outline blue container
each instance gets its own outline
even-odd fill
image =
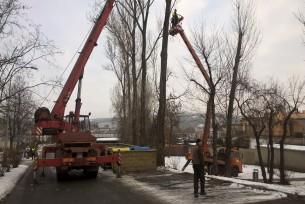
[[[146,146],[132,146],[131,145],[130,150],[139,151],[149,151],[150,149],[150,147]]]

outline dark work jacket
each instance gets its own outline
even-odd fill
[[[204,164],[204,160],[203,149],[200,145],[200,148],[197,144],[196,146],[192,148],[192,163],[195,164],[199,164],[203,165]]]

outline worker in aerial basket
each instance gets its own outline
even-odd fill
[[[194,175],[194,197],[198,197],[198,192],[199,188],[198,184],[200,180],[200,195],[206,195],[205,189],[205,185],[204,166],[204,158],[201,139],[197,139],[196,141],[196,145],[193,149],[192,147],[192,153],[191,157],[189,157],[187,162],[182,169],[183,172],[187,166],[190,162],[190,160],[192,160]]]
[[[184,17],[178,14],[177,13],[177,9],[174,9],[174,11],[172,15],[171,21],[172,27],[171,25],[172,28],[176,26],[182,21]]]

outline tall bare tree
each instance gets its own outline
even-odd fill
[[[132,142],[131,133],[131,121],[132,109],[131,105],[132,103],[132,99],[131,92],[132,94],[131,83],[132,79],[130,73],[131,62],[129,50],[131,49],[131,39],[129,33],[124,29],[127,29],[125,24],[118,18],[112,17],[108,24],[108,29],[111,34],[108,38],[107,42],[106,51],[106,55],[110,62],[106,69],[112,70],[115,74],[118,80],[119,85],[121,94],[118,94],[117,86],[114,90],[114,96],[113,100],[115,111],[119,120],[120,124],[120,128],[121,138],[124,142]]]
[[[127,121],[131,121],[131,126],[132,142],[135,144],[147,144],[148,137],[147,134],[147,123],[150,119],[149,117],[152,108],[147,105],[151,102],[147,99],[148,95],[147,91],[149,87],[147,80],[148,70],[150,66],[149,61],[155,49],[157,49],[157,44],[161,36],[161,30],[158,35],[153,37],[149,31],[150,10],[155,0],[130,0],[124,1],[117,1],[116,12],[113,14],[108,27],[112,39],[110,43],[117,42],[115,46],[111,48],[117,53],[115,59],[117,63],[125,61],[124,66],[117,66],[117,69],[124,69],[122,77],[118,77],[118,80],[122,79],[126,80],[125,91],[122,90],[122,94],[124,98],[127,96],[127,100],[123,99],[123,109],[127,114],[126,118],[131,118],[131,120],[127,119]],[[141,86],[141,93],[139,97],[138,90]],[[108,56],[111,62],[113,58]],[[127,113],[127,109],[132,111]],[[128,108],[124,108],[124,106],[128,106]]]
[[[265,99],[262,95],[262,90],[258,84],[253,83],[251,84],[247,84],[247,85],[243,87],[245,88],[241,93],[240,99],[236,99],[238,107],[242,116],[249,124],[252,129],[256,141],[257,155],[258,153],[259,162],[264,182],[267,183],[267,178],[264,164],[260,146],[260,139],[263,132],[266,128],[266,120],[265,115],[266,117],[265,110],[266,105],[265,103]]]
[[[283,129],[283,133],[282,137],[280,141],[280,183],[282,184],[286,184],[288,183],[285,176],[285,163],[284,148],[285,140],[287,136],[288,132],[288,127],[290,119],[293,113],[295,113],[301,105],[303,105],[305,101],[305,80],[294,77],[293,77],[289,79],[288,83],[288,87],[285,91],[281,97],[282,99],[282,107],[283,121],[282,125]]]
[[[123,116],[124,120],[127,118],[127,122],[120,123],[127,127],[122,128],[123,132],[128,139],[130,143],[137,144],[139,143],[139,134],[138,117],[139,113],[138,108],[138,83],[141,71],[137,62],[139,52],[138,51],[138,47],[140,46],[138,31],[138,26],[137,24],[139,16],[137,0],[128,0],[126,1],[117,1],[116,10],[113,14],[107,25],[107,27],[110,33],[109,42],[107,46],[107,51],[111,69],[115,72],[121,87],[124,83],[124,90],[121,88],[122,97],[127,97],[121,101],[123,101],[123,105],[122,110],[127,110],[126,112],[127,116]],[[99,8],[102,6],[98,3],[94,8]],[[128,129],[127,133],[123,130]],[[123,107],[127,104],[127,108]],[[121,66],[123,62],[124,66]]]
[[[33,70],[37,70],[36,63],[43,60],[48,61],[49,57],[55,54],[53,46],[40,31],[38,26],[32,24],[30,25],[24,21],[28,9],[22,1],[18,0],[4,0],[0,2],[0,47],[2,48],[0,51],[0,111],[4,112],[5,118],[8,127],[6,133],[10,135],[11,143],[11,148],[16,135],[21,135],[23,118],[21,109],[26,108],[26,104],[23,104],[27,97],[31,88],[47,83],[34,84],[32,80],[29,80]]]
[[[272,80],[270,80],[271,83],[266,86],[263,91],[262,96],[264,98],[266,106],[266,112],[268,135],[268,147],[267,145],[268,151],[267,162],[269,175],[268,182],[273,184],[274,168],[274,143],[273,139],[274,135],[273,133],[274,131],[274,127],[279,124],[280,120],[280,115],[282,110],[281,99],[279,96],[279,89],[280,89],[277,83]]]
[[[148,0],[144,1],[142,0],[138,0],[138,2],[140,13],[141,25],[139,22],[138,25],[142,37],[142,41],[141,60],[141,69],[142,73],[141,84],[141,95],[140,99],[141,103],[140,118],[140,135],[141,135],[139,139],[140,144],[144,144],[147,139],[146,128],[146,117],[147,113],[146,106],[147,108],[146,99],[146,95],[147,67],[147,38],[148,22],[150,10],[154,0]]]
[[[217,93],[217,89],[219,84],[226,74],[226,60],[224,60],[225,56],[224,47],[223,37],[220,35],[220,31],[216,29],[211,32],[207,32],[204,25],[200,25],[202,27],[193,31],[194,43],[196,50],[200,55],[204,63],[204,65],[207,69],[207,74],[209,78],[208,86],[200,83],[198,79],[193,78],[189,79],[202,89],[204,93],[208,95],[208,99],[206,107],[205,123],[204,134],[209,137],[210,128],[210,124],[212,124],[213,132],[213,149],[214,169],[213,173],[217,174],[217,148],[216,144],[217,136],[217,130],[216,113],[215,98]],[[213,33],[209,35],[207,33]]]
[[[229,42],[231,45],[231,50],[234,55],[232,58],[232,64],[231,68],[232,70],[231,87],[229,95],[229,100],[228,105],[226,130],[227,128],[226,137],[226,176],[231,176],[231,166],[230,162],[232,143],[232,123],[234,108],[234,102],[239,79],[238,80],[238,76],[242,69],[248,66],[251,59],[251,57],[259,39],[259,34],[256,27],[255,22],[255,12],[254,5],[253,1],[248,1],[236,0],[234,2],[233,33],[234,33],[232,41],[233,43]]]
[[[10,146],[9,147],[10,151],[19,147],[20,144],[24,142],[24,133],[30,129],[31,127],[28,126],[28,122],[30,121],[35,108],[36,107],[34,101],[32,93],[28,90],[23,90],[25,91],[19,92],[11,97],[6,101],[4,105],[7,117],[6,118],[8,126],[8,130],[9,140]],[[13,81],[8,92],[17,92],[14,90],[19,90],[26,86],[26,82],[23,76],[18,76]]]
[[[161,68],[159,88],[160,92],[159,93],[159,106],[157,118],[157,141],[158,146],[157,159],[157,164],[160,166],[164,166],[165,162],[164,160],[165,138],[165,131],[164,133],[165,127],[164,127],[166,108],[166,91],[167,71],[168,49],[169,24],[170,18],[171,8],[172,4],[172,0],[166,0],[165,17],[164,15],[163,32],[162,44],[161,57]]]

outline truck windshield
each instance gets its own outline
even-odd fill
[[[80,115],[79,120],[79,128],[81,132],[90,132],[90,120],[88,115]],[[64,119],[67,122],[71,124],[74,124],[75,117],[74,114],[68,114],[70,115],[66,115]]]
[[[80,126],[79,124],[80,131],[85,132],[89,132],[90,130],[90,121],[89,116],[85,115],[86,116],[81,115],[80,118]]]

